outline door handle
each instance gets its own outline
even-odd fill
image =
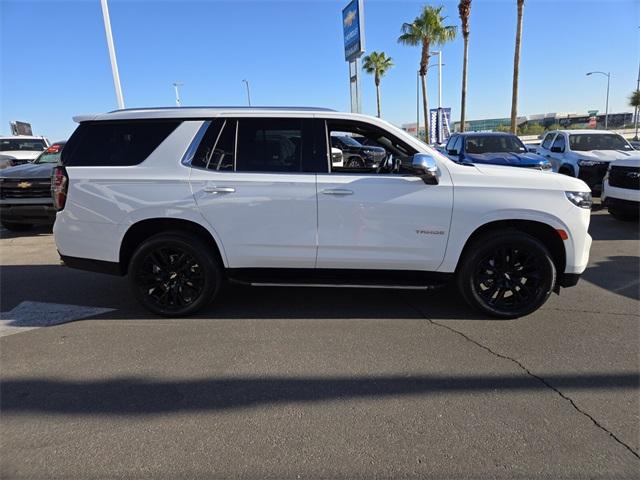
[[[352,190],[344,189],[324,189],[320,192],[326,195],[330,195],[341,196],[351,195],[354,193]]]
[[[236,188],[232,187],[225,187],[209,186],[205,186],[203,190],[207,193],[234,193]]]

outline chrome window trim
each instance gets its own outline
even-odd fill
[[[181,164],[187,166],[191,167],[191,163],[194,156],[205,134],[211,123],[211,119],[207,121],[204,121],[202,125],[194,137],[186,151],[181,160]]]
[[[209,171],[209,166],[211,161],[217,145],[220,139],[221,135],[225,128],[227,124],[227,119],[224,119],[223,125],[222,126],[219,131],[208,159],[206,164],[204,168]],[[215,169],[218,170],[218,168]]]

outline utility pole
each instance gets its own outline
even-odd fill
[[[589,76],[593,74],[599,74],[603,75],[607,77],[606,102],[605,113],[605,130],[608,129],[608,109],[609,99],[610,77],[611,76],[610,71],[606,73],[601,71],[592,71],[594,72],[589,72],[585,75]]]
[[[179,87],[184,85],[184,84],[179,82],[175,82],[171,85],[173,85],[175,91],[176,103],[177,106],[180,107],[182,106],[182,103],[179,92]]]
[[[124,109],[124,102],[117,62],[111,26],[107,0],[101,0],[101,4],[108,48],[112,72],[116,96],[118,109]]]
[[[250,89],[248,80],[244,79],[241,81],[244,82],[246,86],[247,95],[248,105],[251,106]]]
[[[638,118],[640,115],[640,109],[636,106],[634,111],[635,117],[635,133],[634,140],[638,141]],[[640,91],[640,63],[639,61],[639,66],[637,84],[637,91]]]

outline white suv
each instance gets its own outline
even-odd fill
[[[611,163],[604,179],[601,199],[603,204],[607,206],[609,212],[613,217],[621,220],[638,221],[640,213],[640,158],[632,159],[618,160]]]
[[[215,297],[225,279],[252,285],[317,286],[428,289],[454,279],[467,303],[494,317],[515,318],[539,309],[553,290],[575,285],[587,265],[591,238],[588,234],[591,195],[585,182],[565,176],[499,166],[455,163],[399,129],[377,118],[322,109],[165,108],[128,110],[75,118],[80,124],[62,152],[62,165],[54,170],[52,190],[58,213],[54,228],[58,250],[67,266],[129,276],[134,295],[153,313],[180,317],[201,310]],[[331,160],[330,135],[357,135],[386,150],[386,157],[375,167],[336,166]]]
[[[536,152],[549,159],[554,171],[579,178],[584,180],[594,193],[601,193],[603,179],[610,162],[621,159],[640,159],[640,152],[636,151],[621,135],[609,131],[581,129],[583,130],[563,130],[547,132]]]

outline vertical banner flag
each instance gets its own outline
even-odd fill
[[[430,109],[430,122],[429,143],[441,144],[446,142],[450,135],[450,124],[451,108],[447,107],[448,108],[442,108]]]

